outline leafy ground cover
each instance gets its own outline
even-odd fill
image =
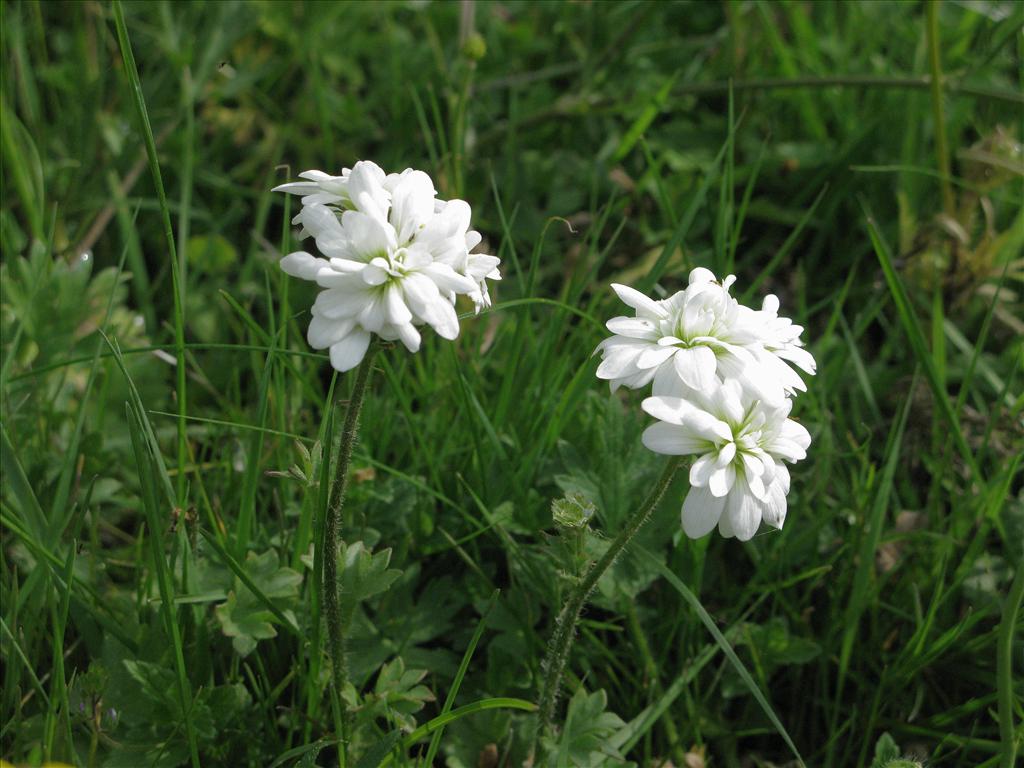
[[[4,3],[2,95],[2,563],[0,756],[21,765],[57,760],[84,766],[327,766],[338,761],[311,546],[319,534],[336,428],[350,387],[303,338],[312,291],[280,273],[276,260],[295,245],[287,201],[268,189],[310,167],[335,172],[361,158],[429,171],[443,197],[464,197],[504,273],[491,311],[465,318],[457,344],[430,337],[415,357],[397,348],[380,355],[354,463],[342,571],[356,718],[354,765],[512,766],[522,764],[552,621],[585,562],[597,556],[660,473],[664,460],[641,447],[639,398],[598,383],[591,353],[619,308],[610,281],[670,294],[696,265],[738,275],[737,295],[779,294],[785,312],[801,323],[820,368],[794,413],[814,436],[809,458],[794,469],[787,526],[749,541],[684,538],[679,528],[680,478],[634,545],[601,583],[579,629],[548,766],[890,765],[906,754],[936,766],[1012,766],[1021,723],[1022,455],[1022,8],[1012,3],[789,3],[126,3],[123,40],[109,3]],[[597,508],[588,534],[562,536],[552,522],[551,500],[582,492]],[[133,86],[144,98],[164,192],[157,192]],[[140,80],[125,65],[126,44],[133,50]]]

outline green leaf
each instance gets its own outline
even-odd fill
[[[402,741],[402,731],[398,729],[391,731],[380,741],[363,754],[355,768],[377,768],[381,763]]]
[[[295,758],[300,758],[292,765],[296,768],[312,767],[316,766],[316,760],[320,752],[326,747],[334,743],[326,739],[322,739],[315,742],[308,743],[288,750],[281,754],[274,762],[270,764],[269,768],[278,768],[288,763]]]
[[[581,768],[596,768],[605,764],[609,758],[615,758],[616,764],[626,765],[621,754],[609,745],[614,734],[626,725],[618,715],[607,711],[607,695],[603,689],[588,694],[580,687],[570,701],[563,731],[555,741],[547,740],[548,768],[567,768],[572,765]]]
[[[342,565],[339,580],[343,609],[351,610],[358,603],[387,590],[401,574],[400,570],[388,568],[392,552],[390,548],[372,554],[361,541],[347,546],[343,541],[340,546],[339,558]]]
[[[201,268],[208,273],[217,274],[225,272],[238,263],[238,256],[236,248],[224,236],[217,234],[210,235],[197,235],[188,239],[186,249],[189,266]]]
[[[255,649],[257,640],[274,638],[277,633],[272,624],[273,615],[259,606],[243,599],[241,603],[233,590],[228,596],[227,602],[216,607],[216,614],[224,634],[232,639],[232,644],[236,652],[241,656],[246,656]]]
[[[891,761],[898,758],[900,754],[899,748],[892,736],[888,732],[884,732],[876,742],[874,758],[870,768],[883,768]]]
[[[243,657],[254,651],[258,640],[274,638],[277,634],[274,624],[282,623],[281,618],[268,608],[266,600],[276,607],[292,625],[296,623],[291,607],[297,604],[302,575],[288,567],[279,567],[277,555],[272,549],[262,554],[248,553],[244,567],[245,573],[262,594],[262,600],[237,577],[225,603],[218,605],[215,612],[224,634],[232,639],[232,644],[236,652]]]
[[[399,656],[394,661],[384,664],[379,674],[373,693],[367,697],[369,707],[377,716],[388,716],[398,722],[401,727],[408,730],[415,728],[415,719],[411,716],[422,709],[426,703],[436,700],[433,694],[421,681],[427,676],[427,670],[413,669],[407,670],[403,659]]]
[[[182,722],[184,715],[180,698],[176,695],[176,675],[174,671],[156,663],[127,659],[122,662],[130,677],[139,686],[131,697],[130,717],[135,723],[144,726],[144,730],[171,733],[174,729],[173,724]],[[210,706],[201,696],[192,701],[189,713],[193,721],[197,737],[208,740],[215,737],[216,731]]]
[[[776,617],[763,624],[745,622],[739,626],[735,638],[736,645],[747,645],[755,667],[763,676],[763,682],[767,683],[775,670],[782,666],[804,664],[821,655],[821,647],[809,639],[793,636],[790,632],[786,618]],[[724,697],[729,698],[746,694],[747,686],[735,669],[729,667],[724,671],[722,689]]]

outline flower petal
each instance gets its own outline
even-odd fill
[[[348,178],[348,191],[354,206],[360,211],[382,222],[387,222],[387,213],[390,203],[388,191],[384,187],[386,176],[380,167],[369,161],[359,161],[353,167]]]
[[[450,266],[442,263],[435,262],[419,270],[431,278],[442,291],[452,291],[456,293],[470,293],[477,289],[477,284],[473,279],[458,273]]]
[[[342,257],[366,262],[389,253],[397,247],[397,236],[392,226],[386,221],[356,210],[349,210],[342,213],[341,226],[344,234],[345,246],[344,253],[332,254]],[[324,249],[319,239],[316,244]]]
[[[722,466],[716,466],[710,475],[708,481],[708,489],[715,497],[723,497],[729,494],[735,484],[737,474],[733,465],[729,463]]]
[[[393,283],[385,289],[383,299],[385,313],[387,317],[387,322],[397,326],[403,326],[411,322],[412,318],[412,314],[403,299],[401,288]]]
[[[429,323],[441,337],[449,340],[453,340],[459,336],[459,326],[458,317],[453,305],[446,300],[442,298],[433,304],[436,311],[436,317]]]
[[[782,528],[786,517],[787,509],[787,493],[783,488],[781,483],[775,482],[770,485],[767,490],[767,498],[763,501],[762,512],[763,519],[766,524],[778,529]]]
[[[429,176],[421,171],[413,171],[404,175],[393,191],[391,209],[389,219],[397,234],[397,240],[400,245],[409,242],[418,231],[434,214],[434,200],[436,192]]]
[[[706,488],[694,487],[689,490],[684,501],[681,512],[681,520],[683,529],[687,536],[693,539],[702,537],[711,531],[720,520],[725,504],[725,499],[713,496]]]
[[[420,347],[421,341],[421,336],[419,332],[412,323],[407,323],[398,327],[397,331],[399,338],[409,351],[413,353],[417,352]]]
[[[762,517],[762,505],[751,492],[741,475],[737,480],[727,498],[725,514],[729,519],[730,525],[736,536],[741,541],[748,541],[756,532]]]
[[[688,285],[701,284],[710,282],[714,282],[716,278],[713,272],[706,268],[698,267],[693,269],[690,273],[688,280]]]
[[[659,422],[647,428],[642,435],[642,442],[645,447],[657,453],[668,455],[686,455],[705,452],[708,446],[707,442],[691,434],[684,428],[669,424]]]
[[[651,341],[655,341],[659,335],[653,323],[649,320],[641,318],[632,318],[621,316],[610,319],[606,324],[607,329],[615,334],[627,337]]]
[[[646,296],[640,292],[628,286],[614,283],[610,285],[622,302],[633,308],[638,312],[651,319],[660,319],[668,316],[668,312],[656,301]]]
[[[360,328],[356,328],[348,336],[330,347],[330,358],[332,366],[340,372],[345,372],[359,365],[366,353],[370,340],[370,333]]]
[[[659,366],[674,355],[675,350],[670,347],[662,347],[654,345],[648,345],[638,357],[636,363],[637,367],[642,369],[653,368]]]
[[[307,280],[316,280],[322,271],[331,271],[330,264],[327,260],[313,256],[307,252],[301,251],[288,254],[280,260],[279,265],[283,271],[291,276]]]
[[[351,317],[357,315],[367,300],[369,287],[356,275],[350,275],[346,281],[338,280],[333,287],[320,292],[317,296],[312,307],[313,315],[321,315],[330,319],[338,319],[344,317]]]
[[[710,452],[704,454],[698,458],[690,468],[689,477],[691,486],[696,487],[706,487],[711,475],[715,468],[715,461],[717,457],[714,452]]]
[[[307,339],[312,349],[325,349],[340,341],[350,334],[355,325],[355,320],[351,318],[345,319],[330,319],[320,315],[314,315],[307,331]]]
[[[639,370],[634,363],[641,349],[634,345],[613,347],[605,355],[596,372],[597,377],[605,380],[618,378],[635,374]]]
[[[717,384],[716,372],[717,366],[715,354],[710,348],[703,346],[677,349],[673,362],[676,370],[682,380],[689,386],[701,392],[710,392]]]
[[[657,419],[674,425],[681,426],[687,423],[687,419],[697,408],[694,404],[684,397],[653,396],[644,399],[641,404],[642,409],[647,413]]]

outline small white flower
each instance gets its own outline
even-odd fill
[[[359,365],[374,333],[386,340],[400,340],[412,352],[418,351],[421,340],[418,326],[429,325],[446,340],[458,337],[459,325],[454,305],[457,294],[468,295],[479,309],[490,304],[484,279],[500,279],[497,258],[468,252],[482,240],[478,233],[469,229],[470,206],[462,200],[438,201],[432,182],[424,172],[408,169],[400,174],[387,174],[374,163],[363,161],[335,178],[314,170],[300,175],[310,181],[283,185],[275,189],[303,196],[303,206],[292,222],[302,226],[301,236],[312,236],[324,259],[302,251],[286,255],[280,265],[287,274],[318,283],[324,289],[313,304],[308,340],[315,349],[329,348],[332,365],[341,372]]]
[[[804,459],[811,439],[806,429],[788,417],[792,404],[788,398],[774,405],[753,397],[736,381],[731,380],[709,391],[691,390],[683,397],[652,396],[643,401],[642,408],[660,421],[643,432],[642,441],[651,451],[671,455],[698,455],[689,472],[690,488],[682,508],[682,526],[688,537],[698,538],[707,534],[717,525],[721,535],[747,541],[753,536],[762,520],[772,527],[781,528],[786,516],[790,476],[784,461],[795,462]]]
[[[799,378],[783,360],[791,360],[813,374],[813,358],[801,348],[798,338],[802,328],[777,315],[778,300],[770,296],[760,313],[742,306],[728,292],[736,277],[729,276],[719,284],[709,269],[697,268],[690,273],[688,287],[665,300],[654,300],[627,286],[616,284],[611,285],[621,300],[635,310],[635,317],[615,317],[606,324],[614,335],[598,345],[603,359],[596,376],[610,381],[613,392],[617,387],[640,388],[652,382],[654,395],[680,396],[680,387],[707,392],[726,380],[737,380],[758,397],[779,403],[786,395],[804,387]]]

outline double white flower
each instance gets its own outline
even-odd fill
[[[654,395],[675,395],[680,383],[692,389],[707,391],[728,379],[740,380],[753,394],[777,403],[787,395],[805,389],[802,380],[784,361],[790,360],[812,375],[815,370],[814,360],[802,347],[798,337],[803,328],[777,316],[778,300],[773,296],[766,297],[762,311],[755,311],[741,305],[728,292],[736,277],[730,276],[719,284],[710,270],[698,268],[691,271],[688,287],[665,300],[654,300],[627,286],[611,285],[621,300],[635,310],[635,317],[615,317],[606,324],[614,335],[597,346],[604,359],[596,372],[599,378],[610,380],[613,391],[620,386],[636,389],[653,382]]]
[[[730,276],[719,283],[708,269],[693,269],[687,288],[664,300],[654,300],[625,285],[612,285],[620,299],[635,310],[635,317],[615,317],[606,324],[614,335],[597,346],[603,358],[596,375],[610,381],[613,392],[620,386],[637,389],[653,382],[653,396],[643,400],[643,409],[660,421],[646,430],[642,442],[653,451],[667,455],[698,455],[690,471],[690,488],[682,508],[682,525],[688,536],[698,539],[718,526],[721,535],[749,540],[762,522],[780,529],[786,516],[789,473],[784,461],[795,462],[805,458],[811,437],[805,428],[789,418],[793,396],[806,387],[790,363],[813,375],[816,363],[799,338],[803,328],[778,315],[779,301],[774,295],[765,298],[761,311],[742,306],[728,292],[736,277]]]
[[[302,226],[301,237],[312,236],[324,259],[301,250],[281,258],[281,268],[290,275],[315,282],[324,289],[316,298],[307,337],[312,348],[330,350],[331,365],[342,373],[360,364],[373,333],[386,340],[400,340],[413,353],[422,343],[418,327],[429,325],[446,340],[458,337],[459,325],[454,306],[457,295],[466,295],[474,302],[477,311],[491,304],[485,279],[500,279],[497,257],[469,252],[481,242],[480,234],[469,229],[471,211],[467,202],[438,200],[429,175],[409,168],[400,174],[387,174],[371,161],[360,161],[337,177],[313,170],[299,175],[308,181],[285,184],[274,189],[302,196],[302,208],[292,222]]]
[[[690,390],[685,397],[654,396],[643,400],[642,408],[660,421],[644,431],[642,438],[645,447],[662,454],[699,456],[688,473],[691,487],[682,506],[682,523],[685,533],[692,538],[702,537],[717,526],[723,536],[749,540],[762,522],[781,529],[786,516],[790,476],[784,461],[795,462],[804,459],[811,440],[806,428],[788,417],[792,404],[790,399],[774,405],[747,397],[738,381],[730,380],[708,392]]]

